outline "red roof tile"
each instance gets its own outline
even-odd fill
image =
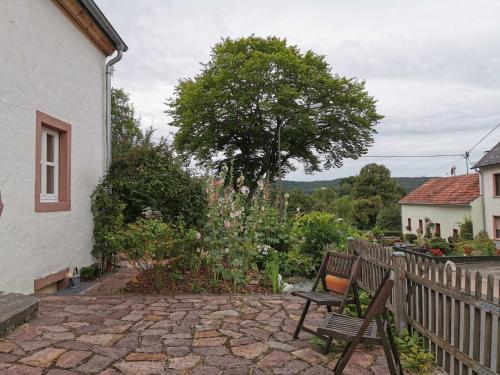
[[[406,204],[418,204],[441,205],[466,205],[470,203],[475,199],[480,196],[479,174],[475,173],[474,174],[448,177],[444,178],[436,178],[429,180],[406,196],[401,199],[399,203]]]

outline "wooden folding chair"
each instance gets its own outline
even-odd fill
[[[358,256],[340,253],[336,253],[328,251],[324,256],[311,291],[307,292],[292,292],[293,295],[304,298],[306,302],[294,334],[294,340],[298,337],[301,330],[303,330],[326,340],[328,345],[332,343],[330,338],[318,335],[317,332],[303,326],[304,321],[312,301],[321,306],[326,306],[328,312],[332,311],[331,306],[339,306],[338,312],[342,314],[344,307],[348,304],[355,304],[358,316],[361,317],[362,315],[357,284],[357,277],[359,270],[359,265]],[[348,280],[344,293],[338,293],[328,290],[325,279],[329,275]],[[323,288],[322,292],[317,290],[320,280]]]
[[[354,351],[359,343],[382,345],[391,375],[404,375],[400,361],[396,345],[388,322],[387,311],[385,306],[391,293],[394,282],[394,272],[390,269],[385,275],[363,318],[357,318],[334,313],[328,314],[321,326],[317,330],[319,334],[333,338],[340,338],[349,342],[348,343],[341,355],[334,369],[334,374],[338,375],[342,373]]]

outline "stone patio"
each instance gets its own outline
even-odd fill
[[[286,295],[272,296],[222,296],[187,295],[174,297],[162,296],[85,296],[45,297],[41,299],[39,317],[22,326],[5,338],[0,340],[0,373],[5,375],[20,374],[39,375],[100,374],[104,375],[127,374],[196,374],[200,375],[279,374],[331,374],[336,361],[335,355],[323,356],[317,352],[306,333],[302,333],[300,339],[292,340],[292,335],[302,307],[301,300]],[[388,374],[387,366],[379,348],[372,348],[356,352],[344,374]],[[309,313],[308,325],[315,325],[323,318],[324,310]]]

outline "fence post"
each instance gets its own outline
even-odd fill
[[[392,262],[395,274],[394,293],[394,301],[393,299],[395,324],[396,333],[399,335],[407,328],[407,310],[406,287],[405,263],[406,255],[402,252],[392,252]]]
[[[354,249],[354,238],[352,237],[347,237],[347,253],[350,254],[355,254]]]

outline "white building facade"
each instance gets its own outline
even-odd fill
[[[484,204],[483,215],[484,226],[490,238],[494,239],[498,248],[500,248],[500,142],[495,147],[486,154],[475,166],[479,171],[480,176],[481,192]]]
[[[468,175],[431,179],[400,200],[402,221],[402,228],[403,234],[425,234],[426,228],[430,229],[431,235],[439,236],[445,239],[458,234],[460,225],[467,217],[473,221],[473,231],[475,235],[484,229],[483,210],[483,201],[480,191],[480,177],[478,173]]]
[[[105,103],[106,99],[105,72],[107,57],[116,51],[116,35],[111,35],[105,18],[98,20],[95,5],[86,1],[7,0],[0,2],[0,121],[1,138],[0,151],[0,190],[4,208],[0,218],[0,291],[28,293],[61,287],[69,270],[91,264],[93,260],[90,253],[93,245],[93,225],[90,196],[99,180],[104,174],[106,149]]]

